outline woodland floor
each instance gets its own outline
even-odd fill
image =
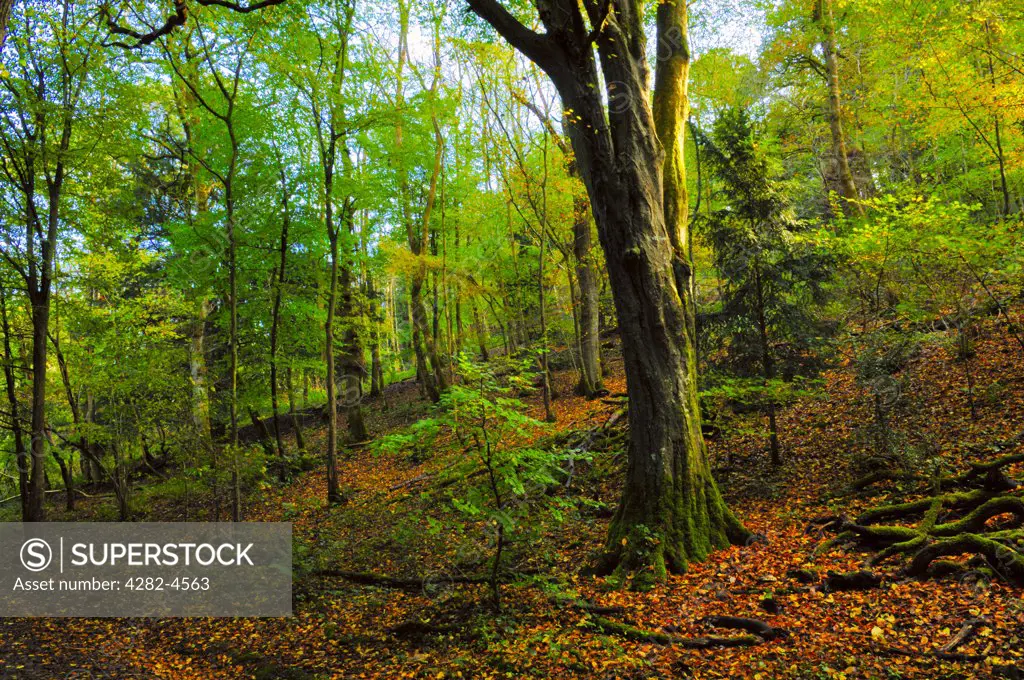
[[[609,591],[601,580],[576,575],[601,545],[621,477],[622,452],[613,445],[580,467],[567,497],[585,497],[597,503],[577,503],[561,523],[546,522],[512,551],[516,569],[536,574],[530,582],[503,586],[503,609],[495,613],[486,586],[454,583],[460,576],[481,574],[488,551],[488,532],[481,526],[450,533],[443,528],[454,513],[440,495],[423,496],[461,451],[453,442],[438,444],[423,464],[364,448],[347,453],[338,467],[351,499],[342,507],[324,508],[325,482],[319,469],[300,475],[289,485],[252,492],[247,520],[293,520],[297,547],[295,616],[284,619],[0,619],[0,678],[172,678],[176,679],[465,678],[1024,678],[1024,591],[997,580],[956,577],[924,581],[902,578],[898,559],[877,568],[887,578],[878,589],[831,593],[795,581],[793,569],[846,572],[860,568],[866,555],[841,548],[814,554],[829,535],[807,527],[814,516],[855,513],[899,491],[890,484],[859,494],[850,491],[854,463],[870,445],[857,428],[870,420],[869,402],[843,363],[826,376],[825,394],[785,409],[780,418],[786,463],[778,472],[768,466],[763,437],[751,432],[709,442],[721,485],[743,522],[767,540],[722,551],[647,593]],[[979,456],[966,446],[1005,440],[1024,428],[1024,352],[994,319],[984,323],[974,357],[978,418],[971,419],[962,368],[937,334],[901,374],[908,401],[894,427],[954,473]],[[606,618],[677,636],[734,635],[734,631],[715,630],[701,620],[712,615],[751,616],[790,633],[754,646],[695,650],[608,634],[594,625],[593,614],[566,603],[565,594],[613,609]],[[622,406],[572,396],[570,371],[556,375],[560,397],[555,403],[559,432],[601,428]],[[370,425],[374,433],[397,429],[425,412],[412,382],[389,387],[389,410],[373,404]],[[314,573],[327,568],[415,579],[412,587],[382,587]],[[975,636],[947,660],[936,653],[971,619],[983,619]],[[174,519],[176,500],[156,501],[144,519]],[[608,386],[613,393],[625,391],[620,364],[613,362]],[[780,610],[772,615],[763,609],[761,599],[772,592]],[[324,433],[308,433],[310,450],[319,450]],[[430,531],[429,517],[441,520],[441,531]],[[559,600],[548,577],[558,579]]]

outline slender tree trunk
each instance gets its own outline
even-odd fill
[[[199,300],[197,307],[197,314],[192,324],[189,359],[193,401],[193,422],[196,432],[204,444],[208,444],[211,436],[211,429],[207,382],[207,366],[205,352],[205,333],[206,323],[211,307],[210,302],[206,298]]]
[[[546,251],[546,233],[542,222],[540,233],[540,245],[538,263],[538,298],[540,329],[540,340],[541,344],[540,355],[542,378],[542,394],[545,413],[546,422],[555,422],[556,418],[552,410],[552,391],[548,358],[548,345],[545,304],[544,260]]]
[[[379,331],[375,329],[371,346],[371,381],[370,398],[373,399],[379,398],[383,394],[384,384],[383,370],[380,345]]]
[[[303,435],[301,419],[296,410],[295,387],[292,368],[289,364],[287,368],[288,400],[289,414],[292,420],[295,435],[296,449],[301,452],[305,452],[305,444]]]
[[[1009,215],[1011,208],[1011,202],[1006,173],[1006,166],[1005,155],[1002,141],[1001,116],[997,107],[993,114],[994,136],[993,140],[999,169],[1000,185],[1002,200],[1002,207],[1001,214],[1004,218]],[[992,35],[990,23],[986,20],[985,25],[986,46],[988,47],[987,60],[990,83],[995,90],[997,86],[994,63],[992,55]]]
[[[73,466],[60,455],[56,447],[51,446],[51,452],[58,465],[65,490],[66,502],[65,507],[67,511],[74,511],[75,507],[74,498],[75,493],[73,471]]]
[[[286,278],[287,256],[289,244],[290,212],[287,179],[283,164],[280,170],[281,186],[282,224],[278,252],[279,260],[276,272],[270,334],[270,385],[274,433],[276,445],[278,474],[280,480],[284,481],[286,476],[285,463],[285,452],[281,430],[279,411],[278,358],[279,333],[282,299]]]
[[[432,367],[428,367],[428,358],[436,361],[436,354],[431,343],[427,345],[431,338],[422,297],[426,271],[425,262],[421,262],[411,274],[409,284],[409,310],[412,339],[418,378],[428,398],[436,403],[443,388],[436,380],[436,374]],[[404,130],[400,117],[395,123],[395,143],[400,155],[397,160],[399,185],[405,227],[410,250],[415,257],[422,258],[428,245],[422,232],[429,230],[429,216],[436,190],[437,174],[440,168],[442,149],[439,145],[435,149],[435,170],[431,178],[431,193],[423,219],[423,231],[417,231],[413,218],[408,173],[400,153],[404,144]],[[404,70],[408,57],[409,16],[410,10],[408,0],[398,0],[400,28],[397,77],[396,106],[400,109],[404,104]]]
[[[10,412],[11,430],[13,434],[18,472],[18,486],[21,499],[22,516],[27,516],[29,494],[28,473],[28,453],[25,447],[23,430],[21,422],[11,342],[12,333],[7,310],[7,291],[6,286],[0,284],[0,323],[2,323],[4,358],[4,373],[6,385],[6,390]]]
[[[241,492],[239,470],[238,403],[238,293],[236,229],[234,207],[234,170],[237,164],[238,144],[235,138],[233,127],[229,122],[229,135],[232,141],[232,153],[231,164],[225,184],[229,290],[229,349],[230,393],[229,397],[230,439],[232,462],[231,478],[232,490],[232,521],[238,522],[242,521],[241,508]]]
[[[488,362],[490,357],[487,347],[487,339],[479,311],[475,303],[471,301],[470,306],[473,319],[474,329],[476,336],[481,361]]]
[[[762,368],[765,388],[769,388],[775,376],[774,362],[772,356],[766,319],[764,294],[760,266],[757,262],[754,267],[758,329],[762,358]],[[775,400],[768,394],[767,399],[767,412],[769,424],[769,437],[771,462],[775,467],[782,464],[778,434]]]
[[[45,460],[46,450],[45,427],[46,370],[47,354],[47,334],[49,314],[49,294],[36,293],[31,295],[33,337],[31,427],[32,437],[30,450],[31,464],[29,487],[29,502],[25,520],[29,522],[45,521],[44,497],[45,493]]]
[[[574,201],[573,250],[576,265],[576,274],[580,297],[579,314],[581,369],[580,391],[589,398],[605,393],[601,371],[597,274],[595,270],[593,260],[589,202],[585,196],[575,196]]]
[[[827,115],[832,139],[832,152],[837,171],[841,194],[848,209],[852,209],[859,214],[863,213],[862,207],[854,202],[858,197],[858,192],[852,175],[842,121],[842,106],[838,62],[838,49],[835,37],[835,26],[832,5],[832,0],[817,0],[814,9],[814,21],[819,24],[822,34],[821,46],[824,56],[828,93]]]
[[[604,391],[600,362],[598,288],[592,252],[591,221],[591,209],[585,186],[573,193],[573,256],[576,262],[576,275],[580,290],[578,310],[574,307],[581,360],[581,371],[578,392],[591,399]],[[567,173],[573,177],[579,177],[579,170],[570,144],[559,134],[543,111],[520,93],[513,91],[513,96],[536,115],[559,147],[566,159]],[[683,190],[683,205],[685,210],[685,181]],[[570,288],[573,279],[570,274]]]
[[[338,292],[339,265],[338,231],[331,227],[331,208],[329,198],[326,207],[330,245],[330,282],[325,325],[327,409],[328,414],[327,459],[327,494],[329,503],[338,503],[343,500],[338,477],[336,458],[337,454],[338,412],[337,406],[334,325]]]
[[[341,367],[345,393],[341,396],[345,407],[350,441],[355,442],[363,442],[370,438],[365,423],[362,404],[362,381],[366,372],[363,349],[356,314],[351,268],[347,262],[340,272],[340,293],[339,297],[340,315],[346,322],[342,340]],[[346,222],[351,226],[351,210],[346,210]]]
[[[59,370],[76,432],[81,438],[78,445],[84,459],[91,454],[91,448],[87,437],[81,435],[81,427],[83,420],[78,400],[72,387],[69,368],[56,335],[49,335],[56,355]],[[66,491],[66,510],[74,510],[73,465],[73,456],[67,465],[51,442],[52,453],[60,468]]]

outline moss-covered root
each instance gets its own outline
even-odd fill
[[[621,637],[633,641],[665,645],[670,645],[693,649],[706,649],[720,647],[733,647],[757,645],[762,642],[762,638],[752,635],[745,635],[733,637],[721,637],[711,636],[695,638],[686,638],[665,633],[643,630],[630,625],[599,616],[591,616],[590,621],[593,626],[604,633]]]
[[[726,505],[712,478],[707,474],[691,485],[672,484],[661,495],[660,502],[651,502],[650,497],[634,503],[625,498],[612,520],[605,552],[599,572],[610,576],[611,584],[618,586],[628,585],[633,589],[644,590],[663,580],[668,572],[683,573],[690,563],[703,561],[714,550],[748,543],[752,536]]]
[[[1000,578],[1024,586],[1024,555],[998,542],[977,534],[965,533],[929,544],[916,553],[907,568],[908,575],[921,577],[929,575],[929,569],[934,561],[943,556],[967,554],[976,554],[983,557]]]
[[[864,525],[876,524],[883,521],[897,519],[903,519],[919,516],[925,516],[937,501],[945,508],[970,508],[981,504],[993,497],[991,493],[983,489],[970,491],[949,493],[900,504],[885,505],[870,509],[858,516],[856,520],[857,524]]]
[[[911,539],[890,545],[868,559],[866,563],[870,566],[876,566],[888,559],[896,555],[910,553],[915,551],[924,546],[927,542],[927,537],[923,534],[918,534]]]
[[[974,533],[981,532],[989,519],[1004,514],[1013,514],[1018,523],[1024,522],[1024,501],[1014,496],[1000,496],[987,501],[959,520],[935,526],[931,529],[931,533],[938,536],[953,536],[963,533]]]

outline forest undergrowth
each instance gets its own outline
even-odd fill
[[[581,453],[570,476],[539,495],[560,498],[557,509],[516,528],[501,566],[501,608],[496,610],[485,577],[494,549],[494,530],[487,522],[459,520],[450,500],[481,477],[455,473],[467,451],[454,435],[439,433],[425,454],[367,446],[343,450],[338,465],[346,502],[326,507],[322,472],[303,472],[285,486],[270,485],[253,495],[245,516],[252,521],[292,521],[295,535],[295,616],[282,619],[4,619],[0,624],[0,677],[7,678],[543,678],[1018,678],[1024,673],[1024,607],[1019,576],[1008,563],[951,551],[938,573],[909,574],[917,550],[878,552],[900,541],[866,540],[865,526],[943,527],[972,512],[928,499],[953,493],[982,494],[986,484],[943,490],[941,480],[971,473],[972,465],[1023,453],[1024,354],[995,317],[981,324],[974,351],[972,392],[968,394],[958,362],[940,333],[929,334],[893,378],[883,433],[873,424],[874,403],[846,360],[825,374],[823,389],[778,413],[786,465],[771,469],[756,415],[742,426],[709,434],[710,457],[727,499],[754,536],[746,545],[723,550],[647,592],[609,589],[604,579],[583,575],[600,547],[620,490],[626,404],[621,362],[609,362],[608,397],[588,401],[573,394],[573,371],[556,372],[553,427],[516,433],[516,445],[560,447]],[[388,409],[370,408],[373,432],[402,432],[427,414],[414,381],[388,387]],[[1024,518],[1011,501],[981,519],[971,531],[1012,535]],[[865,513],[923,499],[924,511],[882,515],[888,520],[864,522]],[[174,498],[152,499],[146,520],[179,512]],[[1024,475],[1024,466],[1014,458],[1001,468],[1005,481]],[[310,451],[320,450],[324,432],[307,434]],[[100,500],[80,504],[78,519],[95,512]],[[527,396],[532,416],[544,416],[538,396]],[[998,498],[1020,498],[1016,489],[1002,488]],[[526,490],[524,504],[541,503]]]

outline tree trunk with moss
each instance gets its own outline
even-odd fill
[[[654,98],[669,125],[657,125],[652,108],[642,1],[612,0],[608,3],[571,0],[535,0],[545,33],[537,33],[524,26],[496,0],[467,0],[471,9],[497,29],[501,35],[548,74],[558,90],[565,110],[565,125],[590,200],[605,256],[620,329],[629,398],[630,430],[626,482],[621,503],[611,523],[603,568],[623,581],[632,573],[635,586],[644,586],[705,557],[714,549],[745,540],[749,535],[725,504],[711,475],[701,432],[697,390],[692,284],[684,217],[685,194],[676,183],[667,195],[664,187],[666,151],[679,160],[685,120],[686,73],[679,60],[688,62],[685,3],[663,3],[658,6],[659,54],[659,89]],[[684,180],[682,162],[673,166],[674,183]],[[603,79],[599,74],[591,43],[596,43]],[[660,140],[659,129],[676,137]]]

